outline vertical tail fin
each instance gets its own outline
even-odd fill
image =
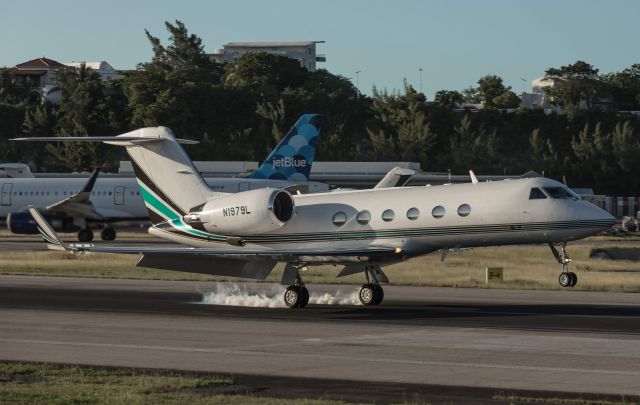
[[[308,181],[312,165],[315,157],[316,145],[324,120],[322,115],[316,114],[307,114],[302,115],[277,146],[258,169],[248,177],[256,179],[268,179],[302,181]]]
[[[165,127],[151,127],[136,130],[117,136],[93,136],[16,138],[15,141],[33,141],[56,142],[64,141],[83,142],[103,142],[114,145],[124,146],[129,154],[140,189],[151,218],[154,223],[170,220],[179,220],[194,207],[203,204],[208,198],[217,194],[211,191],[189,157],[179,143],[193,144],[197,141],[176,139],[171,130]]]
[[[209,196],[214,195],[170,129],[165,127],[139,129],[122,135],[122,137],[135,137],[146,138],[150,140],[134,141],[121,143],[117,141],[105,143],[125,145],[130,157],[139,187],[153,223],[180,219],[194,207],[203,204]]]

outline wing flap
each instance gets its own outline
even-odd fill
[[[277,263],[277,261],[268,259],[248,260],[244,260],[231,258],[202,256],[202,255],[177,256],[169,254],[144,254],[137,264],[137,267],[142,267],[175,271],[234,277],[263,280],[269,275]]]

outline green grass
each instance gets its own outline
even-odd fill
[[[233,392],[234,380],[214,376],[205,376],[187,372],[154,371],[123,368],[105,368],[82,366],[70,366],[36,363],[0,362],[0,403],[4,405],[13,404],[79,405],[152,404],[188,404],[192,405],[207,404],[267,404],[326,405],[343,404],[343,402],[302,399],[280,399],[233,393],[226,395],[221,391]]]
[[[561,289],[557,280],[561,266],[555,262],[547,246],[531,246],[478,248],[457,254],[450,254],[443,264],[440,260],[440,253],[435,253],[383,268],[393,285],[413,285],[539,289]],[[179,280],[233,280],[228,277],[216,277],[199,274],[135,268],[139,255],[123,255],[57,252],[3,252],[0,256],[0,274],[12,274],[114,278]],[[571,269],[579,275],[578,290],[640,292],[640,262],[591,259],[589,255],[592,249],[602,246],[602,242],[595,240],[590,244],[583,244],[568,247],[572,258]],[[342,266],[315,266],[302,273],[305,283],[320,283],[362,284],[363,278],[361,274],[336,279]],[[486,286],[484,269],[488,267],[504,267],[504,281]],[[267,281],[279,281],[284,265],[278,265]]]

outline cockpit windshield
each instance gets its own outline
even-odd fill
[[[580,197],[574,193],[563,187],[543,187],[544,191],[550,196],[555,199],[577,199]]]
[[[547,197],[539,188],[535,187],[533,188],[531,188],[529,198],[530,200],[537,199],[546,199]]]

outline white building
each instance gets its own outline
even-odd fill
[[[539,108],[549,112],[553,112],[562,113],[562,109],[560,107],[552,105],[550,97],[546,94],[545,90],[548,88],[553,87],[556,79],[543,77],[532,80],[531,85],[532,91],[529,93],[523,92],[521,96],[521,106],[524,108]]]
[[[64,65],[70,67],[78,69],[84,63],[86,67],[91,69],[97,73],[103,81],[113,80],[118,78],[122,75],[107,62],[105,61],[96,61],[94,62],[74,62],[64,63]]]
[[[59,69],[67,67],[78,69],[82,63],[96,72],[103,81],[116,79],[120,77],[120,73],[113,68],[110,64],[104,61],[92,62],[72,62],[63,64],[51,59],[44,57],[35,59],[21,63],[12,68],[11,72],[15,77],[28,83],[32,88],[32,97],[41,101],[56,104],[60,102],[61,92],[56,81],[56,73]]]
[[[323,43],[326,41],[294,41],[290,42],[233,42],[225,44],[222,49],[217,49],[215,53],[207,55],[214,61],[218,63],[234,63],[243,55],[249,53],[264,52],[276,55],[283,56],[298,60],[301,65],[310,71],[316,71],[316,62],[326,62],[325,55],[316,53],[316,44]]]

